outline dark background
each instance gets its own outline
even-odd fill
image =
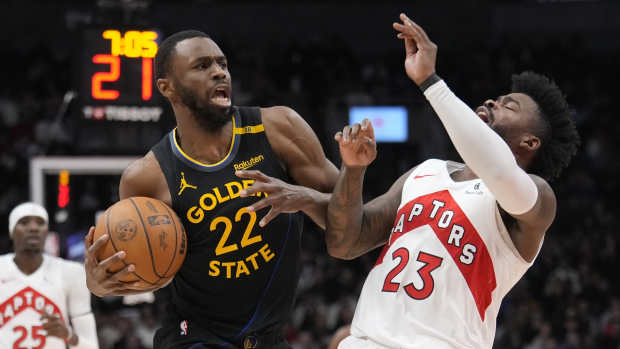
[[[29,159],[40,155],[142,155],[171,127],[173,118],[166,106],[164,120],[155,124],[117,123],[87,124],[77,116],[78,103],[73,99],[65,113],[59,113],[66,91],[79,93],[80,39],[84,29],[95,25],[157,27],[165,36],[183,29],[200,29],[210,34],[228,57],[236,105],[288,105],[301,114],[315,130],[329,158],[339,166],[339,158],[333,134],[347,123],[348,108],[353,105],[405,105],[409,110],[410,140],[402,144],[379,144],[379,156],[367,173],[365,193],[368,200],[383,193],[398,176],[424,159],[435,157],[459,160],[444,131],[419,91],[404,73],[402,43],[390,26],[402,11],[422,25],[439,48],[437,70],[456,94],[473,107],[508,91],[511,74],[531,69],[554,78],[576,110],[582,142],[579,153],[560,180],[552,183],[558,197],[558,217],[549,232],[536,263],[505,299],[498,322],[495,348],[620,348],[620,282],[616,270],[619,261],[617,224],[618,162],[617,80],[620,75],[620,3],[616,1],[411,1],[309,1],[289,2],[267,1],[155,1],[141,0],[58,1],[6,0],[0,4],[0,56],[2,60],[0,92],[0,221],[7,222],[8,213],[15,204],[29,199]],[[338,327],[350,321],[361,286],[377,252],[350,262],[337,261],[326,254],[321,231],[310,227],[304,235],[303,268],[295,311],[285,332],[294,348],[323,348]],[[116,298],[93,300],[102,348],[148,348],[161,313],[160,303],[125,306]],[[84,232],[96,213],[118,199],[118,176],[73,176],[68,221],[58,225],[52,217],[51,228],[59,233],[63,257],[67,252],[64,242],[70,234]],[[55,206],[57,176],[47,176],[47,208],[53,215]],[[0,238],[0,252],[9,252],[11,247],[7,233]]]

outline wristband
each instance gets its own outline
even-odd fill
[[[435,73],[434,73],[428,77],[428,78],[419,85],[420,90],[423,92],[431,86],[442,79]]]

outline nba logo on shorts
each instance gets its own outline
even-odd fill
[[[184,336],[188,335],[188,324],[187,320],[184,320],[180,322],[180,335]]]

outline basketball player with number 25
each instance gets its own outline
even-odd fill
[[[44,253],[44,246],[48,230],[48,212],[41,206],[31,201],[15,206],[9,214],[9,235],[13,243],[14,252],[0,255],[0,348],[27,349],[98,349],[98,344],[95,321],[90,305],[90,293],[87,289],[82,266],[78,263],[61,259]]]
[[[545,77],[529,72],[513,76],[512,91],[496,100],[488,100],[474,112],[455,95],[435,72],[437,47],[420,26],[401,13],[402,23],[393,23],[399,38],[404,40],[406,53],[405,66],[407,74],[420,88],[440,119],[465,164],[433,159],[425,161],[399,178],[385,194],[364,205],[362,201],[362,186],[365,168],[376,158],[376,147],[372,125],[368,120],[345,128],[334,137],[339,144],[343,167],[329,204],[326,240],[330,255],[350,260],[385,243],[384,248],[366,280],[359,299],[349,336],[340,343],[339,348],[464,348],[491,348],[495,334],[496,320],[502,299],[533,263],[556,213],[556,198],[548,182],[556,177],[575,154],[579,139],[566,101],[556,85]]]

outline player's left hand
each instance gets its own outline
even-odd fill
[[[247,207],[247,211],[255,212],[271,205],[271,208],[268,213],[260,220],[259,224],[262,228],[281,213],[294,213],[304,209],[311,202],[311,192],[308,188],[301,186],[293,185],[276,178],[268,176],[257,170],[243,170],[234,172],[239,178],[247,178],[256,180],[253,184],[240,192],[240,197],[247,197],[260,192],[268,194],[268,196]]]
[[[42,326],[45,331],[47,331],[47,336],[52,336],[57,337],[63,340],[68,341],[71,334],[69,330],[59,316],[49,314],[44,311],[41,315]]]
[[[398,31],[397,37],[404,40],[406,53],[405,68],[408,76],[419,86],[435,72],[437,51],[437,45],[431,41],[425,31],[417,24],[403,13],[401,13],[400,18],[402,23],[393,22],[393,28]]]

